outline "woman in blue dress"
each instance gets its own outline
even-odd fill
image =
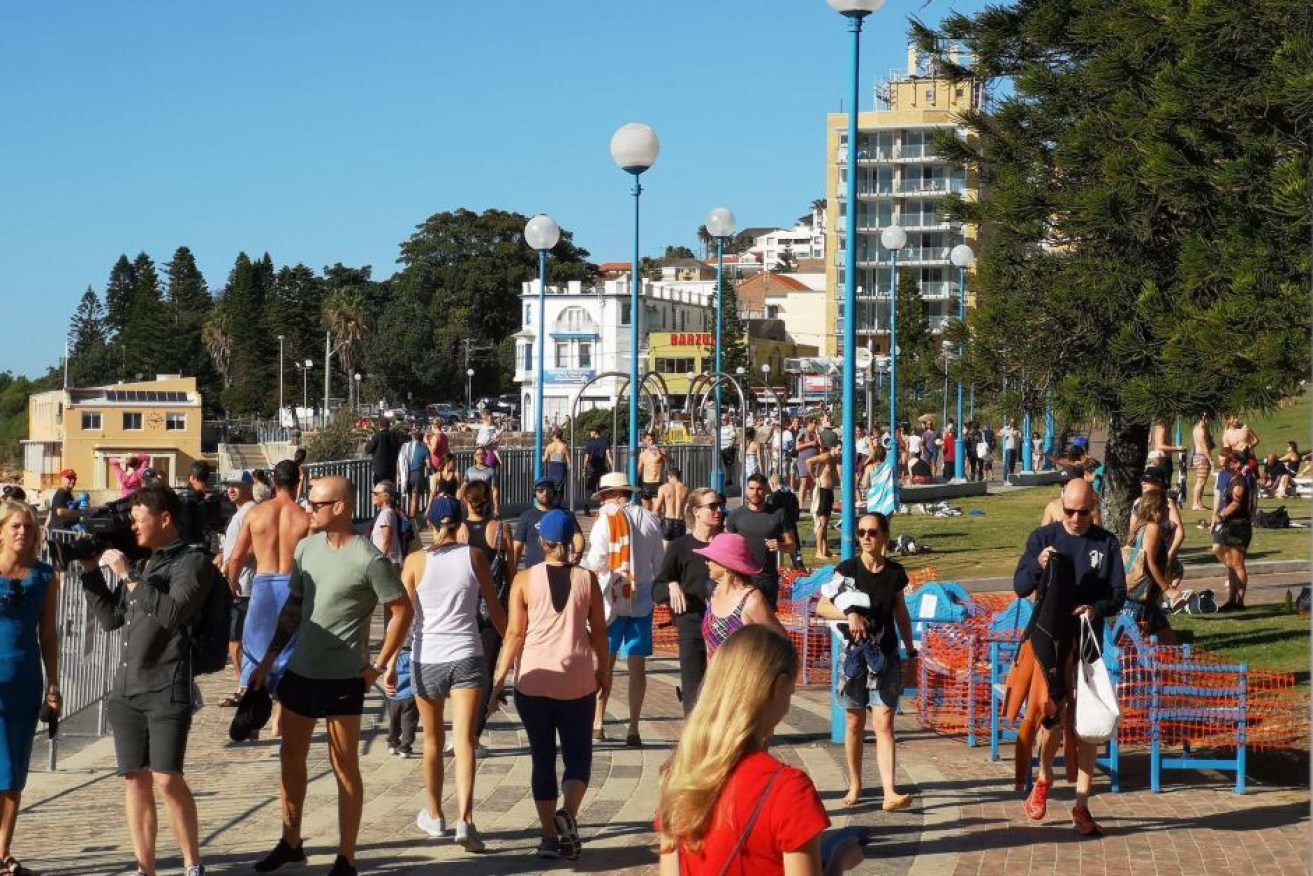
[[[58,681],[58,649],[57,624],[58,588],[53,568],[37,561],[39,528],[34,510],[24,503],[7,499],[0,503],[0,876],[16,876],[29,872],[13,857],[11,847],[23,789],[26,783],[38,717],[43,701],[58,715],[62,707]]]

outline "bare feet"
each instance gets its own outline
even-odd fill
[[[894,796],[886,795],[882,807],[883,811],[890,812],[907,809],[911,804],[914,797],[910,794],[895,794]]]
[[[843,799],[843,805],[850,807],[858,804],[862,793],[862,788],[859,786],[850,786],[849,792]]]

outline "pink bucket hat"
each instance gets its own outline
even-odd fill
[[[739,574],[751,577],[762,573],[762,568],[753,555],[746,538],[736,533],[722,533],[715,536],[706,547],[692,550],[692,552]]]

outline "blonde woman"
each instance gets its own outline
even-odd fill
[[[790,640],[765,625],[749,625],[730,635],[709,668],[696,704],[685,725],[673,757],[662,770],[661,791],[656,828],[660,838],[660,876],[696,876],[732,872],[768,876],[815,876],[840,873],[862,860],[856,842],[844,843],[822,868],[822,833],[831,822],[809,776],[800,769],[786,765],[769,754],[768,743],[776,726],[789,711],[798,668],[797,654]]]
[[[487,560],[480,551],[456,541],[461,521],[460,504],[453,498],[440,496],[431,503],[426,514],[433,538],[430,548],[407,557],[401,577],[415,609],[416,622],[411,647],[411,671],[424,731],[423,767],[428,803],[417,817],[416,825],[431,837],[445,837],[447,826],[442,807],[444,711],[445,701],[451,699],[458,814],[453,840],[469,852],[482,852],[485,847],[473,822],[476,728],[490,680],[479,625],[480,597],[486,603],[491,623],[499,635],[505,633],[506,617],[496,593]]]
[[[37,561],[40,530],[34,510],[25,503],[7,499],[0,503],[0,743],[0,859],[0,874],[16,874],[28,872],[12,855],[12,844],[22,793],[26,782],[38,716],[43,704],[57,716],[63,707],[59,687],[59,657],[56,624],[59,585],[53,567]]]
[[[737,630],[752,624],[762,624],[771,627],[781,634],[785,632],[766,598],[753,583],[754,577],[762,573],[761,567],[756,561],[746,538],[738,533],[719,533],[704,547],[691,551],[705,559],[714,589],[702,621],[702,630],[708,661],[712,659],[723,643]]]

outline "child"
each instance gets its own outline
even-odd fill
[[[396,694],[387,700],[389,727],[387,742],[389,753],[402,758],[411,758],[419,717],[411,673],[411,650],[405,647],[398,656],[397,665],[397,681]]]

